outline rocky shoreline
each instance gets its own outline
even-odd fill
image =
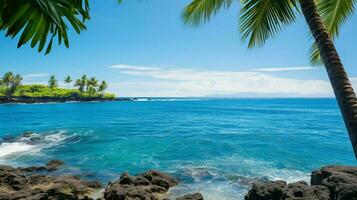
[[[52,160],[44,166],[35,166],[23,168],[16,168],[4,165],[0,166],[0,200],[17,200],[21,199],[26,200],[92,200],[96,199],[99,200],[168,200],[167,195],[169,189],[178,185],[180,181],[165,173],[154,170],[150,170],[134,176],[124,172],[116,182],[110,182],[104,189],[100,182],[83,180],[76,176],[54,176],[46,175],[46,172],[56,170],[64,164],[61,160]],[[189,194],[176,198],[176,200],[203,200],[203,196],[198,192],[193,194]],[[96,193],[103,194],[99,197],[94,197]],[[99,192],[104,190],[104,193]]]
[[[357,200],[357,167],[353,166],[334,166],[330,166],[322,167],[321,169],[313,171],[311,174],[311,180],[310,185],[306,182],[302,181],[288,184],[284,181],[268,181],[264,183],[254,183],[245,198],[245,200]]]
[[[178,179],[160,171],[150,170],[133,176],[127,173],[123,173],[118,180],[111,182],[104,187],[98,181],[87,181],[73,175],[55,176],[48,175],[48,172],[56,170],[64,164],[61,160],[52,160],[44,166],[37,166],[17,168],[4,165],[0,166],[0,200],[16,200],[20,199],[29,200],[42,200],[46,199],[53,200],[155,200],[175,200],[168,197],[168,193],[170,189],[181,183]],[[261,181],[253,183],[251,188],[245,196],[245,200],[357,200],[357,167],[349,166],[327,166],[312,172],[310,185],[303,181],[288,184],[284,181]],[[204,200],[202,194],[198,193],[192,193],[176,198],[176,200]]]

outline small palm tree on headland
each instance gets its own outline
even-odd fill
[[[98,85],[98,81],[95,77],[91,77],[87,82],[87,92],[88,90],[88,93],[90,88],[90,93],[94,93],[96,92],[96,88]]]
[[[16,90],[21,84],[22,78],[19,74],[15,75],[11,72],[6,72],[3,77],[0,82],[1,82],[1,84],[4,88],[5,96],[8,98],[10,98]]]
[[[71,81],[72,82],[73,81],[71,77],[69,76],[67,76],[64,80],[65,83],[67,83],[67,89],[69,89]]]
[[[108,86],[106,82],[107,81],[102,81],[100,85],[98,87],[98,91],[101,92],[101,95],[104,96],[104,91],[106,90]]]
[[[51,75],[48,83],[49,84],[48,86],[51,92],[51,95],[53,95],[54,88],[55,90],[58,86],[58,82],[53,74],[52,77]]]
[[[296,14],[302,13],[315,40],[317,51],[310,56],[315,60],[319,57],[315,54],[320,55],[324,64],[332,86],[353,146],[354,152],[357,160],[357,98],[335,47],[332,41],[333,37],[337,36],[340,27],[351,14],[354,10],[355,5],[357,1],[353,0],[319,0],[317,5],[315,0],[241,0],[240,25],[240,30],[243,40],[248,40],[248,47],[250,48],[263,45],[267,39],[273,37],[287,25],[290,24],[296,20]],[[209,20],[214,15],[222,8],[227,8],[231,6],[234,0],[193,0],[184,10],[183,18],[185,22],[194,25],[198,25]]]
[[[85,92],[85,88],[87,84],[87,76],[85,75],[81,75],[83,76],[79,79],[77,79],[75,83],[75,87],[78,87],[78,89],[81,93]]]

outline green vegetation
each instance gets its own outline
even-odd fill
[[[77,87],[79,88],[68,89],[58,87],[58,82],[54,75],[50,76],[47,86],[38,84],[24,85],[21,84],[22,78],[19,74],[15,75],[11,72],[6,72],[0,80],[0,97],[5,97],[9,98],[16,97],[42,98],[92,98],[115,99],[115,94],[104,93],[107,87],[105,80],[99,86],[97,80],[93,77],[89,80],[86,79],[87,75],[83,75],[81,79],[83,81],[87,84],[83,85]],[[73,81],[67,81],[69,76],[65,80],[69,88],[69,83]]]
[[[342,25],[354,11],[355,5],[357,1],[353,0],[256,0],[240,0],[240,9],[239,26],[243,41],[248,40],[248,48],[259,47],[265,44],[266,40],[275,36],[288,25],[295,22],[298,14],[303,15],[313,37],[314,41],[310,57],[313,64],[318,63],[320,58],[324,64],[332,86],[347,129],[349,134],[356,158],[357,160],[357,100],[356,95],[336,49],[332,41],[338,35],[339,30]],[[183,15],[183,20],[187,23],[195,26],[208,21],[222,8],[228,8],[233,4],[233,0],[193,0],[185,9]]]

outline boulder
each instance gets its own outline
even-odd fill
[[[331,165],[331,166],[322,167],[321,169],[313,171],[311,175],[311,185],[321,185],[325,186],[329,188],[330,192],[331,199],[342,200],[342,199],[357,200],[357,167],[351,166],[335,166]]]
[[[109,200],[129,200],[133,199],[148,200],[155,200],[160,199],[160,196],[168,191],[169,188],[177,185],[178,181],[173,177],[167,174],[157,171],[153,170],[149,170],[149,171],[133,176],[127,173],[123,173],[120,177],[118,181],[109,184],[106,188],[104,194],[104,199]]]
[[[60,167],[64,165],[64,162],[60,160],[53,160],[49,161],[46,165],[47,171],[52,171],[56,170]]]
[[[245,197],[245,200],[280,200],[282,197],[284,188],[286,187],[287,183],[284,181],[266,181],[268,182],[258,183],[254,183],[248,193]]]
[[[188,194],[181,197],[176,198],[176,200],[204,200],[204,199],[201,193],[196,193],[192,194]]]
[[[53,200],[64,200],[62,199],[70,200],[91,199],[86,196],[101,187],[100,183],[91,181],[86,181],[82,180],[75,176],[61,176],[55,177],[46,175],[38,174],[30,174],[23,168],[14,168],[10,166],[0,166],[0,200],[16,200],[14,199],[32,200],[46,199]]]
[[[299,199],[304,200],[330,200],[330,194],[329,189],[325,186],[318,185],[314,186],[309,186],[307,182],[302,181],[300,182],[292,183],[287,185],[283,191],[282,200],[295,200]]]
[[[311,184],[301,181],[299,182],[288,184],[282,181],[271,181],[254,183],[245,197],[245,200],[357,200],[357,167],[349,166],[326,166],[312,172],[311,177]]]

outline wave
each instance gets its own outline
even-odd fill
[[[1,139],[0,144],[0,159],[7,159],[16,156],[26,154],[32,154],[37,153],[44,149],[53,147],[60,144],[65,141],[69,137],[65,133],[67,131],[56,131],[58,132],[43,134],[31,133],[27,133],[23,134],[18,137],[14,137],[8,136]]]
[[[189,193],[199,192],[203,194],[204,199],[211,200],[221,199],[222,200],[243,200],[245,195],[252,184],[256,182],[264,182],[268,180],[283,180],[289,183],[300,181],[310,182],[309,172],[306,172],[288,168],[280,168],[269,162],[245,158],[240,156],[227,156],[222,158],[204,161],[198,165],[193,163],[181,164],[175,166],[176,170],[172,169],[170,170],[172,174],[180,179],[184,183],[170,190],[170,198],[174,199],[182,195]]]

